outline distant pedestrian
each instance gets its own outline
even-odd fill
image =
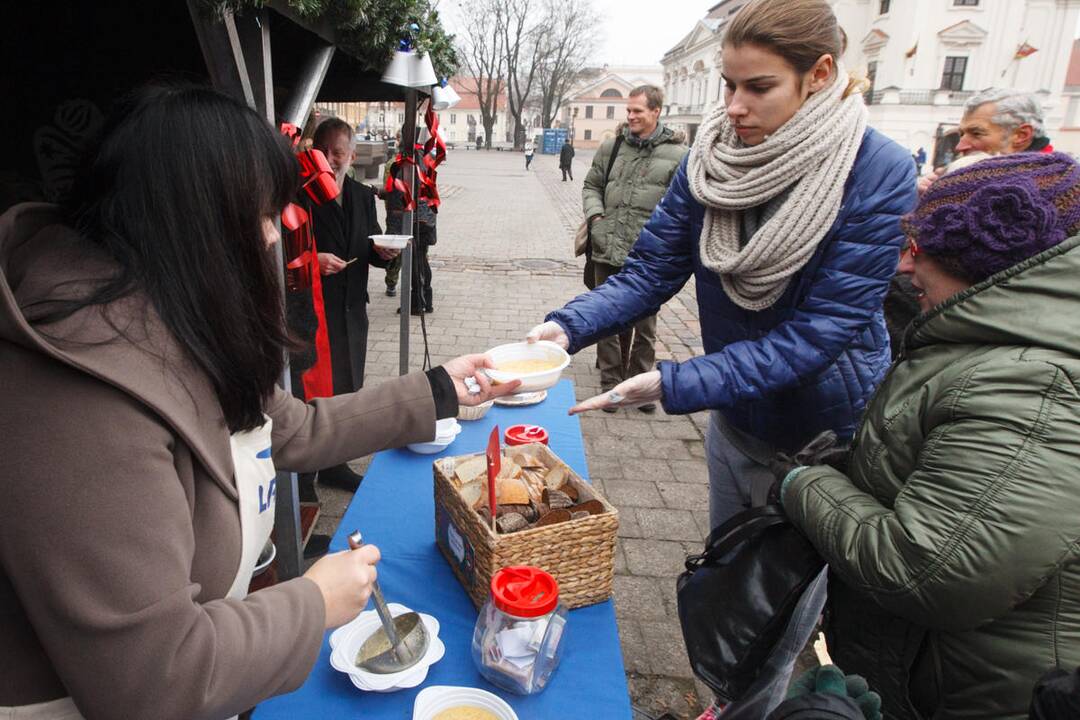
[[[562,182],[568,180],[573,181],[572,172],[572,163],[575,153],[572,143],[568,141],[561,146],[560,153],[560,168],[562,172]]]
[[[927,159],[927,155],[925,150],[921,145],[913,156],[916,165],[917,175],[921,176],[922,172],[922,169],[926,163]]]
[[[479,135],[477,135],[475,141],[476,148],[478,151],[482,149],[483,141],[483,137]]]
[[[526,141],[524,146],[525,160],[525,166],[526,170],[528,170],[534,155],[535,149],[535,144],[531,141]]]

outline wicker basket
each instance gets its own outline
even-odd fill
[[[461,420],[472,421],[482,419],[494,404],[494,400],[490,400],[479,405],[471,406],[460,405],[458,411],[457,418]]]
[[[595,499],[602,503],[605,512],[584,518],[507,534],[496,534],[476,511],[469,507],[458,491],[459,484],[454,473],[456,463],[474,455],[439,459],[433,463],[436,537],[437,544],[478,609],[489,597],[491,576],[500,568],[515,565],[532,565],[551,573],[559,583],[561,601],[570,609],[605,601],[611,596],[614,572],[614,554],[618,524],[617,510],[591,486],[570,470],[568,482],[578,491],[580,501]],[[503,453],[512,457],[522,451],[541,459],[550,467],[563,463],[545,444],[505,447]]]

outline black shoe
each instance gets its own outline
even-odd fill
[[[394,286],[387,286],[385,293],[387,297],[397,297],[397,292],[396,285]]]
[[[605,406],[601,408],[605,413],[613,414],[618,411],[618,407],[612,406]]]
[[[324,555],[328,552],[328,548],[331,539],[329,535],[321,534],[312,534],[304,548],[303,555],[304,559],[312,559],[320,557]]]
[[[653,414],[656,410],[656,403],[647,403],[637,407],[640,411],[647,414]]]
[[[424,309],[425,314],[430,314],[434,312],[434,310],[433,306],[429,305],[427,307],[426,305],[425,310]]]
[[[333,487],[353,492],[357,490],[364,477],[354,472],[345,463],[328,469],[320,470],[318,474],[318,482],[324,486]]]

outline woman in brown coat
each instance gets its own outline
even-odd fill
[[[489,363],[483,355],[468,356],[355,393],[304,404],[276,387],[288,345],[274,259],[275,218],[296,191],[297,166],[273,129],[254,112],[217,92],[195,87],[152,88],[135,95],[79,175],[68,206],[18,205],[0,217],[0,427],[4,468],[0,480],[0,713],[17,706],[23,718],[226,718],[302,683],[317,657],[325,629],[346,623],[365,606],[380,553],[372,546],[324,557],[302,577],[245,596],[251,570],[272,526],[275,469],[309,472],[384,448],[433,438],[435,419],[455,415],[460,401],[474,405],[496,394],[478,370]],[[483,391],[470,398],[463,384],[474,375]]]

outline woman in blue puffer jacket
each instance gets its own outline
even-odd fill
[[[528,337],[557,341],[573,353],[658,311],[694,274],[705,354],[684,362],[667,362],[575,407],[575,411],[659,401],[670,415],[713,409],[709,441],[711,522],[714,527],[746,504],[749,476],[769,472],[765,464],[779,449],[793,451],[824,429],[849,439],[868,398],[889,364],[889,343],[883,320],[882,301],[897,265],[902,238],[898,218],[913,208],[916,200],[914,165],[906,150],[866,126],[866,108],[856,85],[837,64],[846,41],[826,0],[755,0],[741,10],[726,31],[722,52],[726,104],[712,111],[666,194],[643,229],[620,274],[551,314]]]

